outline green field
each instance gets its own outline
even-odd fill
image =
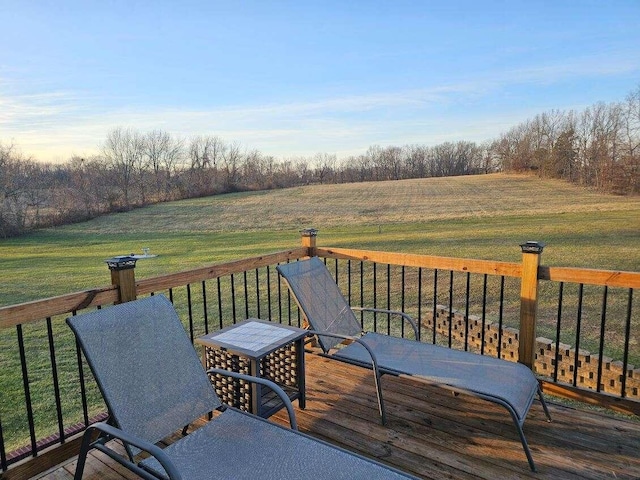
[[[527,176],[495,174],[491,175],[336,185],[318,185],[271,191],[233,194],[156,205],[124,213],[105,216],[85,223],[43,230],[19,238],[0,240],[0,305],[7,305],[108,284],[109,272],[103,261],[110,256],[140,252],[144,246],[160,256],[156,259],[137,263],[137,278],[175,272],[209,264],[285,249],[300,244],[299,230],[308,227],[319,228],[318,245],[334,246],[519,262],[521,256],[519,244],[530,239],[547,243],[542,260],[542,264],[617,270],[640,271],[640,198],[600,194],[559,181]]]
[[[136,277],[140,279],[300,246],[300,229],[311,227],[319,229],[318,245],[520,262],[520,243],[529,240],[546,242],[542,264],[617,270],[640,271],[640,198],[599,194],[564,183],[527,176],[489,175],[481,176],[338,185],[317,185],[265,192],[241,193],[162,204],[121,214],[105,216],[85,223],[39,231],[27,236],[0,241],[0,306],[14,304],[110,284],[110,275],[104,259],[116,255],[141,252],[147,246],[158,258],[137,262]],[[0,331],[0,414],[8,450],[29,443],[15,328]],[[24,327],[36,423],[43,426],[37,433],[38,439],[55,431],[56,419],[47,393],[52,391],[46,327],[40,322]],[[76,418],[80,410],[76,361],[68,346],[74,344],[63,319],[53,319],[53,335],[59,354],[57,361],[61,377],[62,408],[66,417]],[[582,348],[597,349],[600,293],[595,292],[590,323],[584,325]],[[538,334],[554,338],[555,292],[551,292],[548,310],[538,325]],[[608,326],[611,336],[623,338],[624,296]],[[563,324],[563,342],[573,343],[575,313],[567,313]],[[88,390],[90,414],[103,410],[99,394],[95,388]],[[505,303],[505,317],[517,323],[518,299]],[[640,361],[635,325],[631,337],[630,361]],[[608,353],[620,359],[620,341],[607,343]],[[567,304],[567,312],[576,306]]]

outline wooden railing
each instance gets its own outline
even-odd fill
[[[4,478],[27,478],[77,453],[79,432],[89,423],[104,416],[104,406],[63,318],[68,316],[146,295],[165,294],[172,300],[192,338],[248,317],[268,318],[277,322],[300,325],[299,312],[273,266],[314,255],[324,258],[336,281],[352,304],[404,310],[419,320],[422,340],[519,361],[537,370],[546,391],[640,415],[636,383],[639,375],[629,360],[638,360],[637,342],[640,332],[638,306],[633,303],[633,291],[640,286],[640,273],[591,270],[540,266],[543,245],[532,243],[522,244],[522,263],[515,263],[324,247],[317,246],[315,230],[302,231],[302,246],[290,250],[143,280],[135,280],[135,262],[117,261],[111,264],[111,286],[0,308],[0,340],[10,348],[4,349],[0,411],[0,458]],[[593,386],[580,380],[586,370],[584,325],[580,325],[588,308],[593,310],[594,301],[584,293],[587,288],[604,288],[596,332],[601,338],[620,337],[613,340],[591,342],[598,347],[597,357]],[[393,332],[385,316],[362,319],[364,328],[401,335],[405,332]],[[567,320],[567,293],[571,288],[578,289],[577,311]],[[623,372],[612,392],[604,380],[613,363]],[[613,290],[628,299],[611,314]],[[537,333],[544,328],[555,338],[541,340]],[[555,313],[542,323],[539,310]],[[614,361],[605,359],[609,351],[621,353]],[[575,343],[566,345],[567,334],[575,335]],[[549,286],[559,289],[559,296],[549,295]],[[562,374],[567,361],[568,377]]]

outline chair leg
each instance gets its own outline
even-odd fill
[[[81,480],[83,473],[88,453],[91,448],[93,432],[89,429],[84,433],[78,458],[75,472],[74,476],[74,480]]]
[[[552,421],[548,408],[540,387],[538,387],[538,395],[544,411],[548,420],[548,423]]]
[[[521,425],[515,420],[516,427],[521,440],[522,445],[526,455],[530,468],[532,472],[537,472],[534,461],[533,460],[532,455],[527,442]]]
[[[509,412],[511,416],[518,433],[532,473],[537,471],[533,459],[532,455],[523,431],[521,423],[519,421],[515,411],[511,406],[505,403],[503,405]]]
[[[386,425],[386,413],[384,405],[384,402],[382,394],[381,381],[381,375],[378,369],[374,368],[374,379],[377,393],[377,397],[379,409],[379,413],[381,417],[382,425]]]

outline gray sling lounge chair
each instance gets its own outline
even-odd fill
[[[73,317],[67,319],[91,368],[109,410],[110,422],[92,424],[84,435],[75,476],[81,479],[88,451],[93,448],[100,450],[141,477],[147,479],[223,479],[382,478],[387,479],[414,478],[383,465],[244,412],[222,405],[171,303],[164,296],[158,295]],[[216,410],[223,411],[204,425],[164,448],[155,445],[162,439],[190,424]],[[111,439],[120,439],[129,455],[120,455],[105,444]],[[289,411],[291,424],[295,429],[295,416],[289,398],[280,390]],[[263,379],[277,391],[277,385]],[[239,378],[254,379],[238,374]]]
[[[457,393],[466,393],[502,405],[509,411],[517,430],[531,470],[535,471],[535,465],[522,428],[527,414],[537,393],[549,421],[549,413],[537,380],[529,368],[521,364],[420,342],[417,329],[412,321],[416,340],[373,333],[365,333],[327,268],[319,258],[313,257],[309,259],[280,265],[276,269],[286,281],[298,305],[311,328],[310,333],[316,334],[322,350],[333,358],[373,370],[380,413],[384,425],[386,418],[380,380],[381,374],[389,374],[444,386]],[[352,340],[350,344],[336,348],[345,340]],[[403,320],[409,320],[403,313]]]

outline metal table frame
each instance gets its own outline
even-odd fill
[[[220,330],[198,337],[194,342],[204,346],[204,363],[206,368],[231,368],[235,370],[239,362],[246,361],[249,365],[248,375],[272,379],[269,375],[263,375],[265,361],[278,362],[286,348],[293,346],[295,354],[295,386],[285,385],[278,381],[273,380],[282,387],[292,401],[297,399],[300,408],[304,409],[306,405],[305,389],[304,339],[308,334],[307,330],[264,320],[250,318]],[[266,419],[283,407],[282,401],[274,401],[268,388],[258,384],[250,384],[250,405],[233,405],[247,410]],[[212,364],[209,353],[221,353],[228,355],[234,360],[223,365]],[[230,378],[227,383],[235,389],[239,389],[240,381]],[[236,401],[240,401],[237,394]]]

